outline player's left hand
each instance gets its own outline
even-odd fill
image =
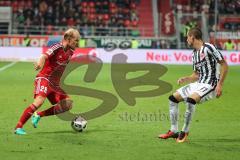
[[[34,69],[37,71],[42,68],[41,67],[37,62],[35,63],[34,64]]]
[[[222,95],[222,85],[221,84],[217,84],[216,88],[215,89],[217,99],[218,98]]]

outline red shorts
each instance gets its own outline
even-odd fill
[[[35,86],[34,93],[34,98],[36,98],[38,96],[47,97],[48,99],[53,105],[64,99],[69,98],[69,97],[58,85],[57,87],[51,84],[47,78],[42,77],[38,77],[35,79],[34,86]]]

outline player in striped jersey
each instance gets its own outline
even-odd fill
[[[216,97],[220,97],[222,93],[222,89],[223,83],[228,71],[228,66],[222,55],[212,44],[208,43],[204,43],[202,39],[202,31],[198,28],[193,28],[189,30],[187,37],[187,41],[188,45],[194,49],[192,54],[193,66],[193,73],[189,76],[179,78],[177,82],[178,84],[189,83],[176,91],[173,95],[169,96],[169,105],[171,125],[171,129],[165,134],[160,134],[159,138],[165,139],[172,138],[176,138],[176,141],[180,143],[185,141],[189,133],[189,128],[192,117],[195,110],[195,105],[214,98]],[[181,131],[178,133],[178,103],[184,101],[186,105],[186,109],[185,116],[184,125]]]
[[[80,33],[76,30],[71,28],[66,31],[63,38],[62,42],[54,44],[45,52],[41,56],[37,63],[35,65],[35,70],[40,70],[36,77],[35,82],[34,99],[33,103],[28,106],[24,111],[17,124],[15,128],[15,134],[22,135],[26,134],[25,129],[24,131],[23,126],[32,115],[32,125],[36,128],[39,121],[41,117],[53,115],[57,114],[62,113],[71,109],[72,105],[72,101],[68,95],[60,88],[59,82],[62,75],[73,54],[74,49],[78,46],[78,42],[80,38]],[[46,98],[50,101],[53,106],[43,111],[39,112],[34,112],[39,109],[44,102]]]

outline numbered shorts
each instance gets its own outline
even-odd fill
[[[177,92],[181,95],[183,99],[185,99],[194,93],[197,93],[201,98],[200,103],[205,102],[203,101],[207,101],[216,97],[216,95],[215,88],[212,86],[208,84],[195,82],[193,83],[191,83],[178,89]]]
[[[58,87],[51,84],[48,79],[40,77],[38,78],[36,78],[34,84],[35,87],[34,92],[34,98],[37,98],[35,97],[40,96],[47,97],[48,99],[53,105],[64,99],[68,98],[69,97],[58,85]]]

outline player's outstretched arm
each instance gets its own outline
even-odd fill
[[[220,66],[221,64],[220,74],[220,78],[215,90],[216,92],[216,96],[219,97],[221,96],[222,92],[222,87],[228,71],[228,66],[225,60],[220,60],[222,61],[219,61]]]
[[[178,79],[177,83],[180,85],[184,83],[189,83],[197,81],[199,77],[198,73],[195,71],[189,76],[183,77],[182,77]]]
[[[37,61],[34,65],[35,70],[37,70],[42,69],[44,65],[47,58],[47,56],[43,54],[42,54],[39,59],[38,62]]]

